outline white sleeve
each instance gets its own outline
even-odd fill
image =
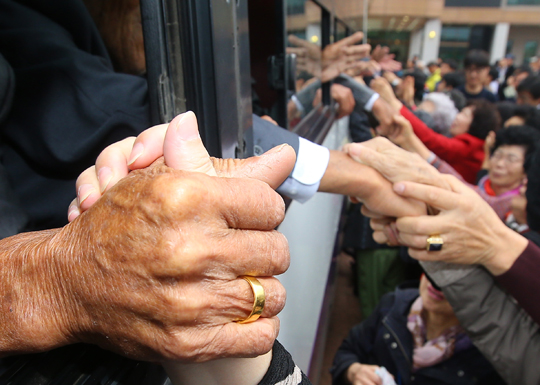
[[[372,109],[375,102],[379,99],[380,95],[378,93],[374,93],[367,102],[364,107],[365,111],[371,112]]]
[[[293,199],[303,203],[310,199],[317,191],[321,180],[327,168],[329,161],[330,153],[328,149],[322,146],[318,145],[303,138],[299,138],[299,148],[295,167],[292,173],[281,186],[280,185],[277,191]]]

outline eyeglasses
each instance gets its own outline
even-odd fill
[[[497,161],[504,160],[506,164],[510,164],[512,165],[519,164],[523,164],[524,160],[523,158],[513,154],[505,154],[502,152],[498,152],[496,151],[491,157],[492,160]]]

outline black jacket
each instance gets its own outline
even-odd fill
[[[456,385],[482,384],[489,385],[504,384],[492,367],[476,348],[472,347],[454,355],[449,359],[431,367],[420,369],[413,373],[412,366],[413,338],[407,327],[407,318],[412,304],[419,294],[417,289],[398,289],[393,293],[386,294],[381,300],[375,311],[363,322],[353,327],[348,336],[343,342],[336,354],[331,370],[334,385],[347,384],[345,373],[349,366],[356,362],[366,364],[384,366],[395,378],[397,384]]]
[[[2,158],[9,180],[31,221],[26,230],[37,230],[62,226],[67,223],[67,207],[75,195],[75,179],[85,169],[94,164],[96,157],[106,146],[129,136],[134,136],[150,126],[146,79],[137,76],[115,73],[105,46],[82,0],[0,0],[0,51],[14,70],[16,86],[11,112],[0,129]]]

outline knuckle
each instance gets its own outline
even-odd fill
[[[269,283],[268,287],[267,304],[265,307],[265,316],[274,316],[278,314],[282,311],[284,307],[286,302],[287,294],[285,289],[281,283],[277,279],[273,278],[267,282]]]
[[[289,268],[290,264],[290,252],[287,238],[281,233],[277,231],[272,231],[272,235],[275,239],[275,245],[270,249],[271,257],[271,267],[275,275],[283,274]]]

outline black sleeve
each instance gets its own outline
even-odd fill
[[[95,25],[82,2],[73,0],[27,1],[23,3],[11,0],[0,0],[0,50],[13,68],[17,83],[12,111],[2,130],[3,140],[16,150],[32,168],[44,175],[67,179],[76,178],[81,171],[93,164],[98,154],[108,145],[131,135],[136,135],[149,126],[149,115],[146,80],[142,77],[116,73]]]
[[[319,88],[321,88],[321,84],[320,80],[317,80],[305,87],[299,92],[296,95],[297,98],[302,105],[304,109],[303,114],[304,116],[308,114],[313,108],[313,101]]]
[[[334,82],[350,88],[353,94],[355,101],[355,107],[354,111],[360,113],[364,113],[364,108],[367,103],[370,99],[376,92],[369,88],[368,86],[361,84],[348,75],[340,74],[334,81]]]
[[[136,136],[150,125],[146,80],[142,77],[116,73],[100,35],[82,0],[28,0],[22,1],[0,0],[0,51],[14,70],[16,85],[12,108],[0,131],[2,159],[9,179],[30,220],[27,230],[38,230],[66,225],[67,221],[67,207],[75,195],[75,180],[82,171],[94,164],[98,155],[106,146],[130,136]]]
[[[256,115],[253,115],[253,128],[247,130],[245,136],[247,145],[247,156],[256,156],[260,155],[276,146],[286,143],[290,145],[298,155],[299,147],[299,136],[283,128],[263,119]]]
[[[291,356],[281,344],[276,340],[273,347],[272,354],[272,360],[269,368],[266,374],[258,385],[272,385],[276,384],[283,385],[311,385],[311,383],[307,377],[294,362]]]
[[[0,53],[0,124],[3,122],[11,108],[15,87],[15,77],[13,71],[11,67],[2,55]]]
[[[378,328],[382,320],[383,314],[387,310],[394,299],[394,293],[390,293],[383,297],[377,307],[370,316],[361,323],[353,327],[345,340],[344,340],[336,353],[333,364],[330,370],[332,377],[332,383],[335,385],[346,385],[347,383],[345,376],[347,369],[353,364],[358,362],[367,364],[370,363],[370,355],[373,348]]]
[[[363,142],[369,140],[373,138],[370,128],[369,119],[365,112],[361,112],[353,111],[349,117],[349,130],[352,142]]]

